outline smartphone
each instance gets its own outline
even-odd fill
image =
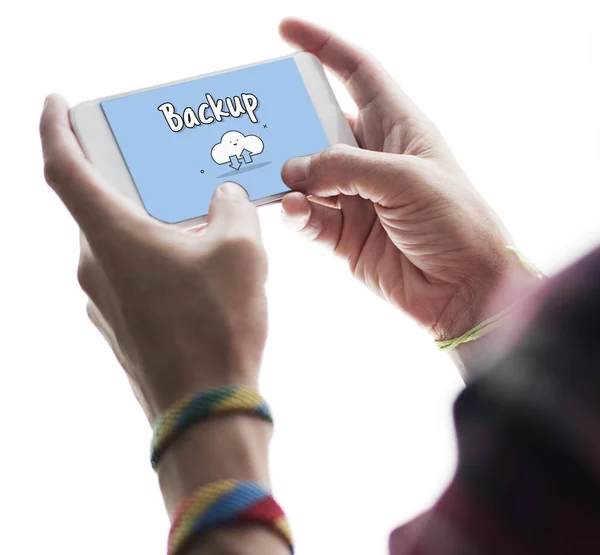
[[[215,188],[225,181],[233,181],[244,187],[254,204],[261,205],[280,200],[289,190],[281,178],[281,167],[291,157],[316,153],[335,143],[357,145],[351,129],[339,106],[319,60],[312,54],[300,52],[290,56],[82,103],[71,109],[71,124],[87,156],[109,182],[123,194],[142,206],[154,218],[187,229],[198,227],[205,223],[211,198]]]

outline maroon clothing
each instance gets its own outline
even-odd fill
[[[459,451],[457,470],[452,483],[432,509],[391,533],[390,555],[600,555],[600,253],[599,249],[547,283],[540,295],[541,302],[530,325],[509,352],[489,366],[472,369],[473,379],[456,400],[454,411]]]

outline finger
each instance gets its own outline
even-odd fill
[[[309,195],[309,199],[311,202],[338,209],[340,208],[340,197],[339,195],[324,197],[313,195]]]
[[[280,31],[282,38],[292,45],[315,55],[344,82],[346,87],[359,108],[363,109],[379,98],[384,100],[392,97],[395,101],[393,106],[402,110],[405,116],[414,115],[419,111],[412,102],[401,90],[392,78],[370,54],[360,48],[323,28],[314,24],[295,18],[287,18],[280,23]]]
[[[96,233],[105,233],[112,225],[119,228],[128,223],[138,225],[144,221],[152,221],[139,208],[112,189],[85,156],[71,128],[69,118],[69,108],[65,100],[57,95],[52,95],[47,98],[40,120],[40,133],[44,158],[45,179],[58,195],[87,235],[92,240]]]
[[[414,186],[417,176],[419,160],[411,156],[370,151],[339,144],[313,155],[294,158],[287,161],[282,168],[282,176],[287,185],[294,190],[308,194],[326,197],[340,194],[349,195],[359,195],[383,206],[388,206],[405,193],[409,187]]]
[[[334,250],[339,242],[343,226],[343,215],[341,210],[325,206],[311,201],[302,193],[293,192],[285,196],[282,201],[282,218],[288,227],[309,239],[324,245]]]
[[[232,182],[226,182],[218,187],[215,191],[209,208],[207,233],[226,235],[246,236],[260,240],[260,226],[256,207],[251,203],[245,190],[237,184]]]

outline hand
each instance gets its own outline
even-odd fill
[[[436,127],[412,102],[378,63],[368,54],[331,33],[306,22],[288,18],[279,27],[283,38],[297,47],[313,53],[343,81],[358,106],[358,118],[348,118],[361,149],[337,144],[318,154],[289,160],[283,167],[282,178],[296,192],[286,195],[282,204],[284,218],[292,228],[328,247],[348,261],[352,273],[376,293],[406,311],[441,338],[457,337],[480,321],[487,298],[501,278],[512,272],[527,280],[526,273],[504,248],[513,242],[496,214],[477,192],[457,163]]]
[[[82,229],[81,254],[78,276],[80,284],[89,297],[88,314],[112,347],[150,421],[184,394],[204,388],[228,384],[256,386],[267,329],[266,300],[264,290],[267,267],[256,211],[242,188],[230,182],[216,189],[210,208],[207,227],[200,233],[187,233],[159,222],[110,188],[84,155],[70,127],[67,105],[63,99],[53,96],[47,100],[41,117],[40,130],[45,161],[46,179],[70,211]]]

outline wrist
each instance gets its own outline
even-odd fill
[[[239,370],[226,362],[210,364],[204,359],[192,364],[170,364],[166,362],[158,366],[146,366],[143,371],[139,373],[141,377],[133,386],[137,397],[145,412],[152,427],[159,416],[188,394],[226,386],[244,386],[258,390],[258,368],[246,368]]]
[[[290,555],[290,550],[278,536],[265,527],[239,527],[216,529],[203,538],[199,538],[197,543],[187,551],[185,555],[205,555],[209,553],[213,555],[254,555],[258,553],[262,555]]]
[[[511,313],[519,310],[519,301],[528,295],[540,285],[540,276],[533,273],[531,268],[525,266],[520,256],[514,256],[507,248],[506,255],[497,268],[476,284],[470,283],[453,300],[456,305],[454,315],[441,319],[435,329],[438,340],[444,340],[458,338],[483,322],[509,309]],[[450,351],[462,374],[466,376],[466,369],[484,353],[488,356],[495,347],[494,343],[502,344],[497,339],[505,335],[503,329],[511,319],[508,314],[502,317],[501,324],[495,329],[479,339],[462,343]]]
[[[270,486],[268,466],[268,448],[272,433],[272,424],[244,414],[232,414],[199,422],[176,439],[163,456],[158,467],[158,477],[166,508],[171,521],[179,504],[194,491],[206,483],[231,478],[254,481]]]

